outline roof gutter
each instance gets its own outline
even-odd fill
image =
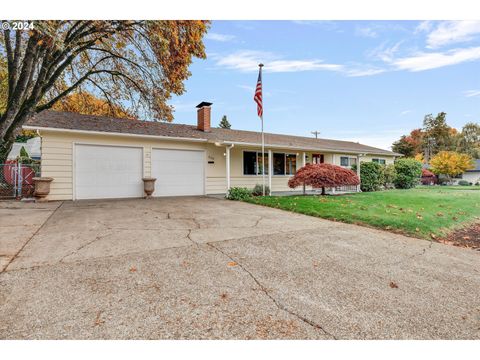
[[[208,139],[201,139],[181,137],[160,136],[156,135],[132,134],[128,133],[108,132],[97,131],[81,130],[77,130],[58,128],[43,127],[23,125],[22,128],[28,130],[36,130],[38,134],[40,130],[43,131],[80,134],[97,135],[101,135],[125,137],[131,137],[153,139],[157,139],[171,141],[180,141],[203,142],[208,142]]]
[[[203,138],[177,137],[153,135],[136,134],[85,130],[79,130],[60,128],[56,128],[35,126],[23,125],[22,128],[28,130],[36,130],[39,135],[41,131],[78,134],[111,136],[128,137],[152,139],[171,141],[178,141],[201,142],[205,143],[208,142],[213,142]],[[346,149],[307,148],[284,145],[267,144],[268,148],[287,149],[302,151],[318,151],[334,153],[340,153],[360,155],[360,154],[367,155],[402,156],[399,154],[393,153],[389,154],[373,152],[357,151]],[[215,146],[222,145],[261,146],[261,144],[244,142],[226,141],[214,142]]]
[[[356,151],[345,149],[336,149],[314,148],[309,148],[290,146],[284,145],[266,144],[266,147],[281,149],[288,149],[304,151],[316,151],[336,153],[341,152],[341,153],[350,154],[360,155],[364,156],[369,155],[373,155],[396,156],[395,153],[390,154],[371,152],[360,151]],[[261,146],[261,144],[253,143],[242,142],[228,141],[223,141],[221,144],[225,145],[232,144],[243,146]]]

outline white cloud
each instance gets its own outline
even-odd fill
[[[376,30],[372,27],[357,27],[355,30],[355,35],[362,37],[373,38],[379,37],[378,36],[378,34]]]
[[[411,56],[396,59],[392,59],[390,63],[400,70],[405,70],[414,72],[428,70],[461,63],[480,59],[480,47],[473,47],[469,48],[454,49],[444,52],[435,52],[429,53],[423,52],[417,53]]]
[[[403,39],[402,41],[398,41],[398,42],[391,46],[387,47],[387,42],[382,43],[381,45],[368,52],[367,51],[367,56],[374,59],[378,59],[385,62],[390,62],[394,59],[395,55],[399,50],[400,46],[403,42]]]
[[[253,97],[253,95],[255,92],[255,88],[256,87],[247,85],[240,84],[235,86],[242,89],[249,93],[251,93]],[[271,97],[273,93],[263,90],[263,95],[266,97]]]
[[[399,115],[401,116],[404,116],[412,112],[412,110],[406,110],[402,111]]]
[[[237,87],[238,87],[252,93],[254,93],[255,89],[255,87],[254,86],[244,85],[237,85]]]
[[[208,32],[205,36],[206,39],[216,41],[223,42],[227,42],[232,40],[236,37],[233,35],[223,34],[211,32]]]
[[[426,21],[422,21],[415,29],[414,33],[429,32],[432,28],[434,25],[433,21],[428,20]]]
[[[382,69],[370,67],[354,66],[349,67],[341,64],[326,63],[322,60],[318,59],[303,59],[285,60],[272,53],[268,52],[246,50],[240,51],[224,56],[215,55],[216,65],[243,72],[253,72],[258,71],[258,63],[265,63],[264,71],[269,72],[282,73],[289,72],[312,71],[332,71],[342,73],[347,76],[354,77],[375,75],[385,71]]]
[[[292,72],[296,71],[327,70],[339,70],[343,66],[336,64],[329,64],[325,63],[320,60],[284,60],[280,59],[274,54],[267,52],[244,50],[246,51],[240,51],[221,57],[217,57],[217,65],[244,72],[250,72],[257,71],[259,63],[264,62],[265,64],[264,70],[270,72]]]
[[[383,149],[389,150],[394,141],[398,140],[398,138],[402,135],[402,131],[398,132],[387,132],[380,134],[363,134],[347,136],[325,136],[334,138],[338,140],[342,140],[356,142],[363,144],[367,144],[370,146],[378,148]]]
[[[371,76],[379,74],[385,72],[385,69],[377,68],[372,68],[374,67],[370,68],[356,68],[344,69],[344,72],[347,76],[352,77],[356,77]]]
[[[464,91],[464,96],[469,97],[479,97],[480,95],[480,90],[466,90],[468,91]]]
[[[427,38],[427,47],[432,49],[455,43],[471,41],[476,35],[480,33],[480,21],[444,21],[439,23],[435,29],[428,33]]]

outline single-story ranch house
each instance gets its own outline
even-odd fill
[[[468,182],[472,184],[476,184],[480,183],[480,159],[475,159],[474,162],[474,168],[469,170],[468,170],[464,173],[457,179],[455,179],[458,184],[458,180],[463,180]]]
[[[27,122],[25,129],[36,130],[41,138],[41,176],[54,178],[48,200],[66,200],[139,197],[143,196],[143,177],[153,177],[157,179],[153,196],[168,196],[225,194],[228,188],[241,186],[251,188],[262,183],[261,168],[261,133],[211,127],[211,103],[203,102],[198,105],[197,126],[83,115],[75,113],[44,111]],[[399,154],[352,142],[265,133],[265,143],[267,183],[273,191],[289,191],[288,180],[295,171],[306,163],[331,163],[347,167],[360,161],[374,161],[384,164],[392,163]]]

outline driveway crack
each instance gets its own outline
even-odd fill
[[[260,216],[259,218],[252,227],[253,229],[253,227],[257,227],[259,225],[260,221],[264,220],[263,219],[263,216]]]
[[[293,316],[312,327],[323,332],[326,335],[330,337],[335,340],[338,340],[335,336],[327,331],[319,324],[289,309],[270,294],[265,286],[257,279],[253,273],[240,263],[234,258],[227,253],[223,251],[212,243],[207,243],[207,245],[211,247],[228,258],[229,259],[237,264],[254,282],[258,285],[260,289],[274,304],[278,309],[283,311]]]
[[[106,236],[110,235],[110,233],[99,236],[96,236],[95,238],[83,244],[79,247],[73,251],[67,254],[60,259],[59,262],[62,263],[66,258],[71,256],[95,242],[105,237]]]
[[[65,202],[61,202],[59,206],[56,207],[48,217],[41,225],[23,245],[19,250],[17,253],[15,253],[13,257],[9,260],[7,264],[0,273],[0,274],[7,271],[7,269],[10,265],[18,256],[32,239],[36,236],[45,225],[52,217],[64,203]]]
[[[187,232],[186,238],[192,242],[192,243],[198,247],[200,246],[198,242],[194,241],[191,237],[191,235],[193,231],[193,229],[188,229],[188,234]]]

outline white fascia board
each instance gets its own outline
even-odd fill
[[[208,142],[208,139],[202,139],[179,137],[162,136],[154,135],[133,134],[129,133],[107,132],[97,131],[81,130],[77,130],[58,128],[43,127],[23,125],[22,128],[28,130],[32,130],[53,132],[78,134],[99,135],[127,137],[145,138],[154,139],[174,141],[179,141],[202,142]]]
[[[390,156],[395,156],[394,154],[376,153],[374,152],[356,151],[344,149],[334,149],[308,148],[289,146],[283,145],[269,144],[265,144],[265,147],[270,148],[285,149],[289,149],[303,151],[319,152],[323,152],[339,154],[344,154],[367,155]],[[253,146],[257,147],[262,145],[259,143],[252,143],[229,141],[225,141],[221,143],[225,145],[231,144],[247,146]]]

